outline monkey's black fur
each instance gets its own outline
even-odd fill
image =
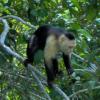
[[[28,43],[27,50],[27,58],[24,63],[25,63],[25,65],[26,67],[28,63],[31,63],[31,65],[34,60],[34,56],[38,49],[39,51],[39,49],[43,50],[45,49],[47,38],[51,35],[53,35],[57,38],[55,39],[59,39],[59,37],[63,34],[70,40],[75,40],[75,38],[71,32],[67,31],[66,31],[63,29],[47,25],[42,25],[44,26],[39,27],[34,33],[30,39]],[[50,64],[45,60],[48,58],[44,58],[45,67],[47,75],[47,81],[49,86],[51,86],[54,79],[57,74],[58,72],[59,74],[58,66],[58,62],[56,58],[51,58],[49,62],[50,62]],[[69,54],[67,55],[63,53],[63,57],[66,68],[68,72],[68,74],[72,74],[73,72],[73,70],[71,66],[71,63]],[[46,51],[48,53],[52,51]],[[50,47],[53,48],[55,47]],[[51,42],[53,42],[52,40]]]

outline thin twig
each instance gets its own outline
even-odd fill
[[[72,98],[72,97],[81,93],[89,91],[89,89],[82,89],[84,90],[80,90],[70,95],[69,97]],[[97,86],[93,88],[90,90],[100,89],[100,86]]]
[[[85,59],[74,53],[72,53],[75,57],[79,58],[81,61],[85,61]]]

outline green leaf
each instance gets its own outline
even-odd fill
[[[98,10],[93,8],[95,7],[89,7],[87,10],[87,17],[86,17],[88,21],[91,21],[89,22],[94,21],[92,20],[96,17],[97,11]]]
[[[80,35],[86,37],[84,38],[91,39],[92,37],[90,33],[88,33],[90,32],[84,29],[78,29],[78,32],[80,32]]]

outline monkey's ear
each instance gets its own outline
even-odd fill
[[[66,40],[65,34],[64,36],[63,34],[60,38],[60,42],[62,42]]]

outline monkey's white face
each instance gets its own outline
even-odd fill
[[[73,49],[76,45],[76,41],[75,40],[71,40],[66,37],[63,35],[59,38],[59,42],[60,50],[66,54],[68,54],[72,53]]]

